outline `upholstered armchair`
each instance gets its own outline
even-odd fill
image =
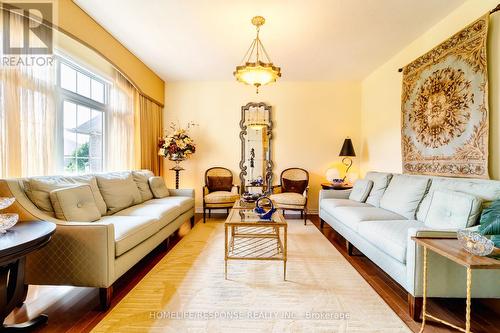
[[[239,186],[233,185],[233,174],[229,169],[222,167],[212,167],[205,172],[205,185],[203,188],[203,221],[206,222],[206,210],[208,210],[210,219],[212,209],[226,209],[228,213],[231,208],[240,197],[239,194]]]
[[[306,225],[307,219],[307,200],[309,177],[308,171],[300,168],[289,168],[284,170],[283,170],[280,176],[280,185],[273,186],[271,198],[274,201],[278,208],[283,210],[283,214],[287,210],[300,211],[301,218],[304,218],[304,225]]]

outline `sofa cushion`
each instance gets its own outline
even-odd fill
[[[409,219],[415,219],[415,214],[419,204],[426,193],[429,182],[428,178],[403,175],[393,175],[393,176],[380,202],[380,207],[399,214]]]
[[[373,186],[373,181],[368,179],[363,179],[355,182],[355,183],[350,194],[349,199],[352,200],[359,202],[365,202]]]
[[[461,178],[431,177],[431,185],[426,195],[422,201],[417,212],[417,219],[420,221],[424,221],[430,206],[433,192],[437,190],[447,190],[456,191],[473,195],[478,197],[483,201],[483,205],[500,198],[500,181],[496,180],[462,178]]]
[[[101,214],[95,202],[95,198],[89,185],[81,185],[70,187],[57,189],[50,192],[50,198],[57,218],[61,220],[79,222],[92,222],[101,219]]]
[[[357,232],[359,224],[364,221],[389,220],[401,220],[405,218],[400,215],[393,212],[376,207],[337,207],[330,213],[339,221],[352,229]]]
[[[164,179],[161,177],[150,177],[148,181],[149,183],[150,188],[153,194],[154,198],[163,198],[169,196],[169,191],[167,187],[166,186]]]
[[[166,226],[178,217],[181,213],[179,206],[174,202],[166,204],[159,205],[149,205],[145,203],[130,207],[120,211],[112,216],[142,216],[149,217],[153,218],[157,220],[160,228],[162,228]]]
[[[444,190],[437,190],[433,192],[429,209],[424,221],[426,226],[430,228],[441,229],[455,229],[473,226],[477,221],[480,215],[482,200],[475,196],[461,192]]]
[[[369,204],[352,200],[348,199],[323,199],[321,202],[321,209],[325,210],[329,212],[333,211],[334,208],[339,207],[372,207]]]
[[[239,199],[239,195],[236,193],[225,191],[215,191],[217,192],[212,192],[206,195],[205,195],[204,199],[205,203],[211,204],[228,203],[233,203],[237,200]]]
[[[156,233],[160,230],[158,223],[154,218],[142,216],[120,216],[115,215],[111,216],[106,216],[101,219],[102,222],[112,223],[114,227],[115,241],[115,256],[118,257],[141,243]]]
[[[112,173],[108,173],[96,175],[98,185],[108,209],[108,214],[113,214],[128,207],[138,204],[142,202],[141,194],[136,185],[130,172],[114,172]]]
[[[96,177],[92,175],[83,175],[81,176],[53,176],[35,177],[24,179],[22,182],[24,190],[29,199],[41,210],[45,213],[51,216],[56,216],[50,199],[50,192],[60,188],[71,187],[82,184],[87,184],[90,186],[94,196],[96,204],[102,216],[105,215],[107,210],[106,204],[98,188]]]
[[[287,192],[285,193],[281,193],[270,195],[270,199],[280,206],[280,205],[295,206],[301,206],[305,205],[306,201],[306,197],[302,194],[291,192]]]
[[[143,202],[149,200],[153,198],[153,194],[151,190],[148,182],[149,178],[154,177],[154,175],[151,171],[147,170],[141,170],[139,171],[134,171],[132,172],[133,178],[141,195],[142,199]]]
[[[157,205],[168,204],[173,203],[179,207],[181,213],[183,213],[189,210],[190,209],[194,208],[194,198],[181,196],[170,196],[165,198],[157,199],[153,199],[143,203],[143,204],[148,205]]]
[[[425,228],[423,223],[416,220],[386,220],[384,221],[367,221],[359,224],[358,233],[370,243],[386,254],[404,264],[406,263],[406,257],[408,238],[408,228]]]
[[[365,203],[371,204],[372,206],[379,207],[380,205],[380,201],[387,187],[392,176],[393,175],[389,173],[377,172],[368,172],[365,177],[365,179],[373,181],[373,185],[369,195]]]

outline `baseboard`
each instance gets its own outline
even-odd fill
[[[286,211],[286,215],[300,215],[300,213],[299,211],[295,211],[287,210],[289,211],[284,210]],[[311,215],[318,215],[318,209],[308,209],[308,214]],[[226,209],[212,209],[212,213],[225,213],[226,211]],[[203,214],[203,208],[201,207],[196,207],[195,209],[195,213],[202,214]]]

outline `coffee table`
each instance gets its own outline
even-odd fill
[[[286,279],[287,241],[287,223],[282,214],[277,211],[274,213],[270,221],[260,219],[258,215],[254,213],[252,209],[248,209],[236,208],[231,210],[224,224],[225,234],[225,278],[227,279],[228,260],[258,260],[283,261],[283,275],[285,281]]]

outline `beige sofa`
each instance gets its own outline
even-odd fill
[[[68,221],[57,219],[51,212],[43,211],[44,207],[37,202],[38,206],[34,204],[31,189],[26,187],[34,180],[53,185],[70,186],[84,182],[91,182],[93,190],[98,186],[102,194],[104,189],[96,179],[130,177],[133,172],[120,172],[70,177],[64,176],[56,176],[0,180],[0,196],[12,196],[16,198],[16,202],[10,210],[19,213],[21,221],[44,220],[56,223],[57,227],[52,240],[47,246],[27,258],[25,280],[27,284],[40,285],[67,285],[100,288],[100,298],[102,309],[109,306],[113,283],[152,250],[164,241],[186,221],[190,219],[194,223],[194,189],[168,189],[169,195],[161,199],[136,200],[125,208],[111,214],[109,209],[102,208],[105,213],[99,220],[92,222]],[[134,188],[113,188],[113,183],[108,183],[107,191],[115,191],[116,195],[101,196],[109,203],[123,194],[136,193]],[[145,172],[149,176],[153,173]]]

